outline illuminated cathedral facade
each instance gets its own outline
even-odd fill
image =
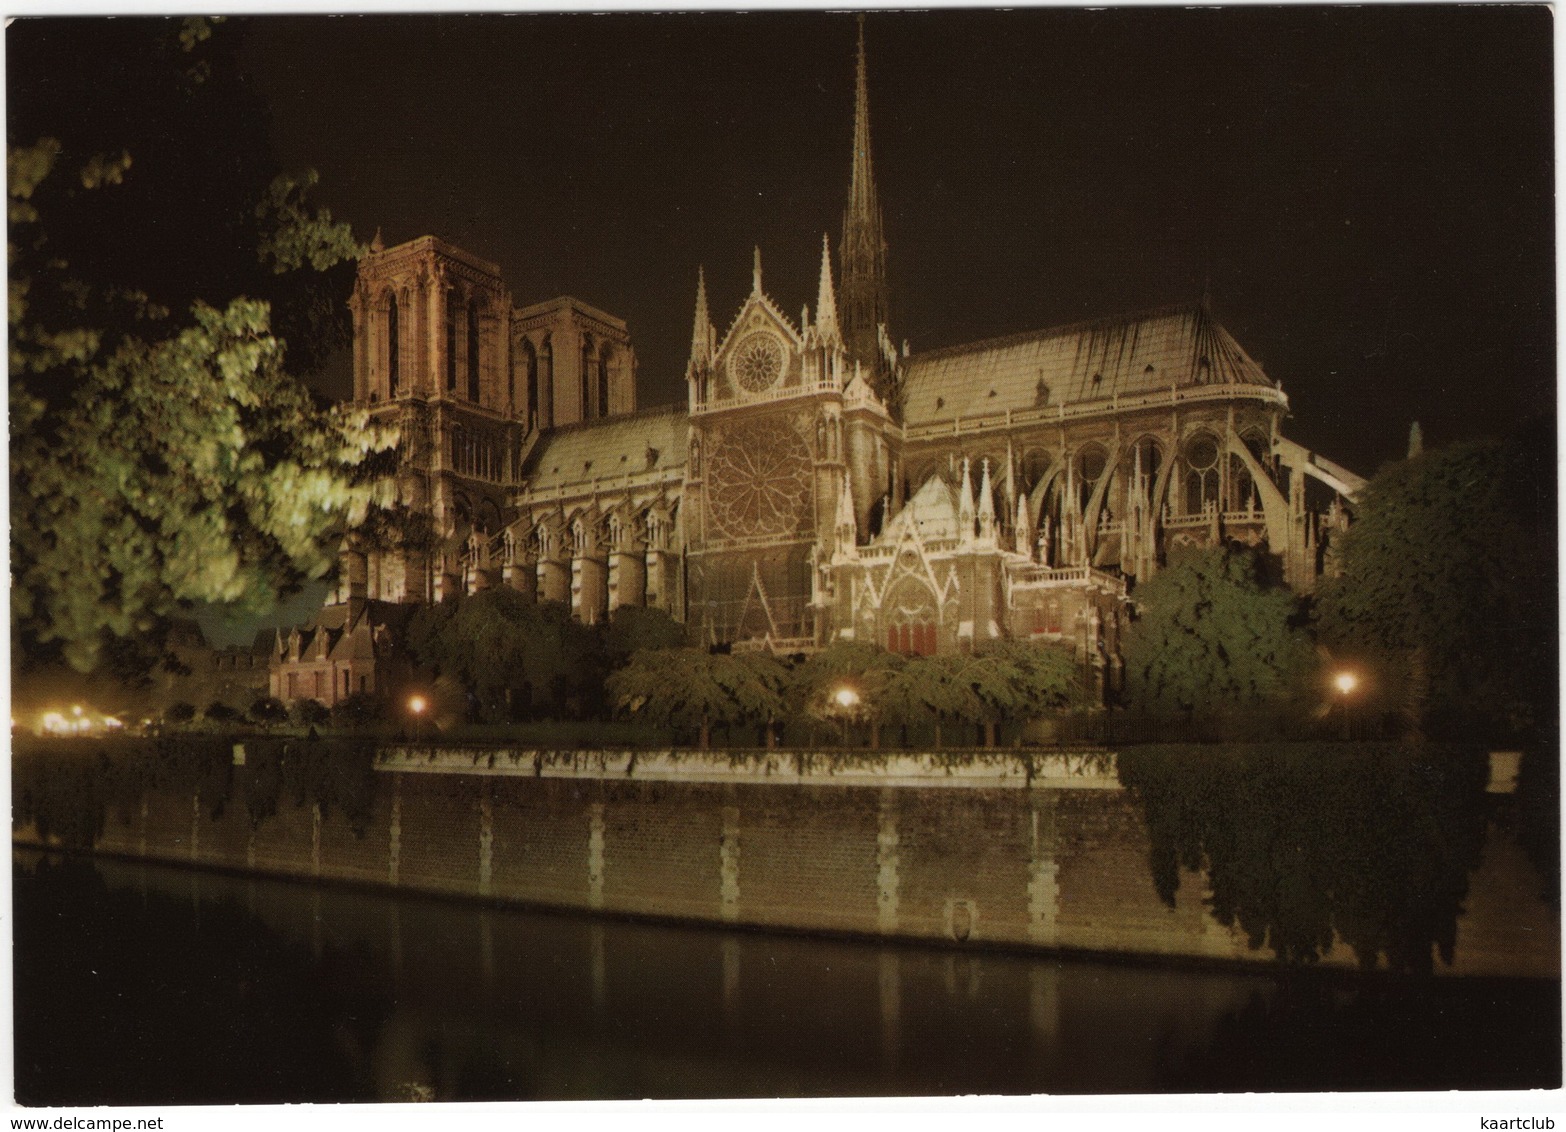
[[[316,624],[279,635],[271,673],[274,693],[291,700],[289,674],[313,663],[308,685],[326,703],[384,680],[401,609],[502,585],[541,601],[566,602],[579,620],[594,624],[624,605],[660,607],[685,624],[692,643],[800,654],[847,638],[913,654],[971,650],[998,638],[1051,641],[1070,646],[1103,688],[1114,685],[1130,595],[1182,546],[1237,543],[1266,549],[1288,585],[1307,592],[1327,566],[1350,499],[1364,481],[1282,435],[1289,399],[1201,303],[911,354],[896,345],[888,320],[887,251],[872,168],[866,62],[861,29],[849,191],[837,256],[824,238],[815,304],[794,317],[765,289],[760,250],[754,252],[751,293],[719,330],[699,270],[684,407],[636,409],[636,356],[624,321],[570,297],[516,307],[497,266],[431,236],[386,249],[376,237],[354,288],[354,401],[402,430],[398,524],[349,539],[338,593]]]

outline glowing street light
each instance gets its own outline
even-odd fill
[[[861,702],[860,693],[851,686],[845,685],[837,688],[830,695],[830,701],[835,707],[840,718],[841,740],[844,747],[848,747],[848,725],[850,717]]]
[[[1346,742],[1351,738],[1350,696],[1356,690],[1360,681],[1358,675],[1352,671],[1344,670],[1335,674],[1332,679],[1332,683],[1339,694],[1342,702],[1343,726],[1343,737]]]
[[[409,697],[407,702],[407,706],[410,712],[416,716],[422,716],[428,707],[428,701],[424,696],[416,694]]]

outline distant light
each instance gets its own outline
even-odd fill
[[[414,695],[409,698],[407,705],[410,711],[416,715],[423,714],[429,704],[423,695]]]
[[[858,705],[860,698],[856,690],[850,687],[841,687],[833,695],[833,699],[838,706],[845,709],[849,709]]]
[[[1334,685],[1341,694],[1347,695],[1353,692],[1359,683],[1359,677],[1351,672],[1345,671],[1337,674],[1333,680]]]
[[[79,705],[73,705],[71,710],[73,715],[79,717],[83,716],[83,708]]]

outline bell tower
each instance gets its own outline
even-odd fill
[[[378,234],[361,263],[350,305],[354,321],[354,402],[378,419],[397,424],[402,436],[395,508],[383,529],[356,532],[345,553],[341,600],[356,598],[397,602],[437,601],[462,590],[463,555],[495,538],[503,528],[526,429],[526,391],[518,389],[510,356],[512,302],[497,266],[430,235],[387,249]]]

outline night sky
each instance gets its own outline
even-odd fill
[[[1404,451],[1410,421],[1420,420],[1427,443],[1505,429],[1529,413],[1554,414],[1551,20],[1545,8],[1371,8],[873,13],[867,23],[875,170],[886,220],[894,336],[918,350],[1199,298],[1207,282],[1217,315],[1292,397],[1294,438],[1366,474]],[[672,15],[273,18],[248,21],[245,60],[272,109],[274,138],[284,163],[321,171],[320,198],[367,239],[379,226],[388,244],[433,233],[500,264],[519,305],[567,292],[626,318],[638,349],[641,404],[681,400],[696,270],[705,264],[716,322],[725,327],[749,289],[752,246],[761,245],[767,290],[792,314],[813,298],[822,231],[838,237],[848,178],[855,24],[847,14],[805,13]]]

